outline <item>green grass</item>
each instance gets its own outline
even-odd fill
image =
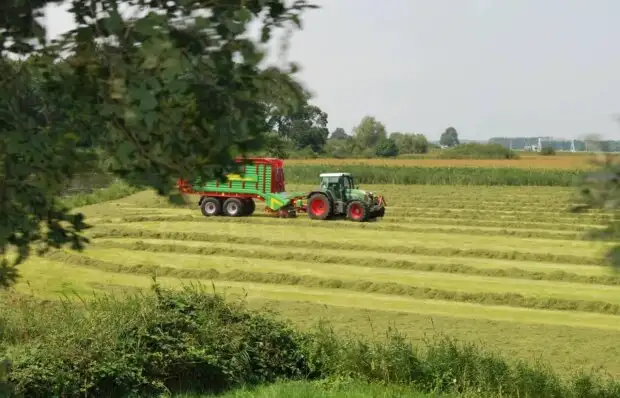
[[[354,382],[346,382],[339,385],[322,385],[321,383],[303,382],[294,382],[280,383],[254,388],[245,388],[218,395],[208,395],[186,394],[175,395],[174,398],[251,398],[278,398],[282,397],[291,398],[392,398],[400,397],[405,398],[447,398],[456,397],[456,395],[440,394],[429,394],[412,391],[412,387],[392,386],[386,386],[372,383]]]
[[[454,167],[434,167],[363,165],[332,166],[310,165],[293,165],[286,165],[286,176],[287,182],[299,184],[308,184],[317,182],[317,175],[326,171],[345,171],[350,172],[355,176],[356,182],[364,184],[400,184],[404,185],[419,184],[448,185],[476,185],[489,186],[496,185],[519,186],[560,186],[565,187],[572,186],[576,179],[584,175],[584,171],[574,170],[523,169],[506,167],[488,168]]]
[[[91,291],[122,293],[148,287],[154,274],[162,285],[176,288],[189,281],[201,281],[233,296],[247,294],[253,309],[266,305],[277,309],[301,327],[308,328],[323,317],[330,319],[338,331],[357,330],[370,334],[394,322],[415,339],[443,333],[468,341],[484,338],[492,348],[515,359],[543,359],[565,375],[576,368],[602,367],[613,375],[620,375],[617,341],[620,336],[620,276],[602,264],[602,255],[610,243],[583,240],[584,232],[601,226],[605,219],[604,212],[581,215],[567,213],[573,190],[560,187],[514,187],[363,185],[386,196],[388,203],[386,218],[375,223],[357,224],[345,221],[313,222],[303,215],[295,219],[277,219],[264,215],[259,204],[254,217],[239,219],[207,219],[201,216],[192,197],[186,206],[174,206],[146,191],[126,198],[80,208],[94,228],[88,232],[93,241],[83,253],[56,251],[44,258],[33,258],[20,267],[23,276],[15,289],[49,299],[76,292],[86,297]],[[291,184],[286,188],[305,190],[310,187]]]

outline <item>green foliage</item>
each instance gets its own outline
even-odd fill
[[[540,151],[541,155],[548,156],[555,155],[556,153],[555,149],[551,146],[543,146]]]
[[[260,67],[264,55],[258,44],[244,36],[249,23],[261,13],[261,43],[268,41],[273,28],[291,22],[298,25],[301,12],[312,7],[304,0],[297,0],[288,6],[281,0],[262,2],[189,1],[147,2],[140,0],[123,1],[123,6],[139,6],[145,12],[139,18],[123,19],[119,10],[120,0],[75,0],[69,10],[78,26],[56,43],[44,43],[45,31],[33,21],[43,7],[55,1],[19,2],[0,10],[3,47],[15,42],[9,50],[32,55],[27,62],[10,61],[4,52],[0,62],[1,83],[0,96],[0,259],[12,247],[19,251],[18,263],[28,256],[35,245],[42,250],[67,245],[79,250],[87,242],[81,234],[86,227],[81,214],[70,215],[56,198],[77,172],[95,167],[96,159],[79,147],[90,145],[102,153],[106,169],[133,186],[154,187],[160,195],[166,195],[173,191],[175,178],[197,175],[219,177],[225,168],[235,167],[234,156],[265,147],[264,133],[270,131],[270,116],[293,113],[305,97],[300,85],[293,80],[294,65],[290,70]],[[0,285],[12,283],[16,276],[15,269],[3,259],[0,268]],[[40,44],[40,49],[34,50],[29,41]],[[59,62],[60,55],[69,53],[69,57]],[[106,10],[95,16],[92,9]]]
[[[429,143],[426,137],[422,134],[404,134],[399,132],[390,134],[390,138],[396,142],[400,154],[424,154],[428,152],[429,148]]]
[[[207,294],[196,289],[174,292],[155,289],[155,295],[138,296],[120,301],[104,297],[80,309],[76,304],[66,303],[49,309],[57,319],[45,315],[46,324],[34,324],[26,342],[13,350],[13,368],[9,378],[17,394],[30,397],[66,396],[143,396],[150,394],[184,390],[207,392],[217,392],[239,385],[272,382],[278,378],[295,379],[305,376],[311,370],[302,356],[302,336],[286,325],[269,316],[251,313],[234,303],[225,302],[221,296]]]
[[[12,326],[0,335],[0,344],[11,344],[12,367],[8,380],[15,396],[41,397],[54,396],[74,397],[89,396],[142,396],[183,392],[187,394],[214,393],[233,388],[287,380],[314,380],[315,385],[331,388],[364,383],[406,387],[414,391],[441,393],[467,393],[507,397],[535,396],[615,398],[620,392],[620,383],[579,374],[567,383],[546,368],[519,362],[508,362],[471,344],[461,344],[446,338],[429,341],[423,347],[414,347],[405,337],[394,330],[389,330],[384,339],[366,340],[352,334],[347,336],[337,335],[324,322],[310,332],[298,332],[271,315],[251,312],[240,302],[225,301],[221,296],[209,294],[198,288],[171,291],[156,289],[155,293],[115,298],[104,296],[81,305],[77,302],[47,303],[19,300],[1,304],[0,320]]]
[[[603,209],[613,211],[613,215],[609,220],[607,229],[594,231],[590,234],[590,238],[597,239],[610,240],[620,242],[620,158],[616,155],[606,155],[600,157],[596,162],[598,165],[598,171],[585,174],[580,181],[579,202],[573,209],[574,212],[583,212],[595,209]],[[620,270],[620,243],[610,249],[607,254],[606,259],[616,270]]]
[[[440,145],[451,147],[452,147],[456,146],[460,144],[457,131],[454,127],[449,127],[441,134],[440,139]]]
[[[372,116],[366,116],[361,120],[360,124],[353,129],[353,133],[356,143],[362,151],[366,149],[373,149],[383,139],[387,138],[386,127]]]
[[[587,173],[583,171],[568,170],[523,169],[506,167],[499,168],[449,167],[426,167],[363,165],[348,165],[344,167],[338,167],[336,171],[345,171],[353,173],[358,183],[367,184],[419,184],[442,185],[499,185],[522,186],[573,186],[578,179]],[[335,166],[311,165],[286,165],[286,178],[288,183],[312,184],[316,183],[317,175],[327,169],[335,169]]]
[[[329,132],[327,128],[328,120],[328,115],[317,106],[309,105],[304,105],[297,111],[291,115],[280,117],[276,124],[279,135],[291,141],[297,150],[308,147],[315,152],[321,152],[328,138]]]
[[[393,139],[387,138],[383,138],[378,142],[375,150],[375,154],[379,157],[396,157],[399,153],[399,149],[396,143]]]
[[[518,157],[517,153],[499,144],[466,143],[468,144],[462,144],[442,151],[438,157],[444,159],[517,159]]]
[[[331,134],[330,139],[339,140],[343,140],[351,137],[346,133],[344,129],[340,127],[337,127]]]

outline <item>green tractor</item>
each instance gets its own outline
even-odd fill
[[[307,196],[308,200],[306,210],[311,219],[325,220],[329,218],[346,216],[346,218],[352,221],[362,222],[374,219],[384,216],[386,203],[383,197],[355,186],[353,176],[349,173],[340,172],[338,173],[326,173],[320,174],[320,187],[310,192]]]

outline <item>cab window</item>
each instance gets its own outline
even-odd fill
[[[350,189],[352,188],[351,183],[351,181],[349,177],[345,176],[343,179],[343,184],[345,189]]]

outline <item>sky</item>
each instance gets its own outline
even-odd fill
[[[365,116],[373,116],[384,124],[389,132],[422,133],[435,141],[448,126],[456,128],[461,139],[484,140],[494,136],[548,136],[579,139],[593,133],[607,139],[620,139],[620,123],[615,119],[620,113],[620,23],[620,0],[382,0],[313,0],[322,8],[305,11],[302,30],[294,32],[286,58],[302,66],[298,77],[314,95],[312,102],[328,113],[330,131],[340,126],[348,132]],[[70,15],[61,7],[48,8],[46,15],[47,34],[52,37],[74,27]]]

